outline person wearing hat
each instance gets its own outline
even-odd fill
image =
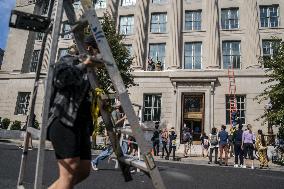
[[[50,101],[50,109],[49,114],[47,139],[51,141],[54,148],[55,153],[59,169],[59,177],[48,189],[70,189],[88,177],[90,172],[91,148],[90,138],[92,125],[90,94],[90,85],[87,74],[87,67],[93,66],[91,59],[95,57],[99,52],[95,40],[92,36],[88,36],[85,40],[85,49],[88,53],[88,57],[83,60],[72,54],[67,54],[59,59],[58,63],[54,64],[54,73],[52,83],[52,93]]]
[[[169,156],[173,150],[173,158],[174,162],[176,160],[175,156],[176,146],[176,141],[177,135],[175,131],[174,127],[170,127],[172,128],[169,130],[170,135],[169,133]]]

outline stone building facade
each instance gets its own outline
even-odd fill
[[[232,64],[235,69],[236,90],[237,102],[240,118],[244,124],[252,124],[255,130],[262,127],[260,121],[255,121],[264,111],[265,102],[260,104],[253,99],[266,88],[260,83],[268,78],[264,74],[266,69],[259,61],[260,56],[270,56],[273,52],[271,36],[275,36],[280,39],[284,39],[284,1],[279,0],[129,0],[98,0],[95,7],[100,18],[107,9],[112,14],[116,22],[118,31],[125,34],[124,43],[134,57],[133,65],[135,81],[138,85],[129,89],[131,100],[143,107],[142,121],[146,124],[152,125],[154,121],[160,121],[162,127],[175,127],[179,138],[182,127],[186,125],[192,128],[194,132],[194,139],[198,141],[201,131],[209,133],[212,127],[219,127],[223,124],[229,125],[229,110],[228,105],[229,83],[227,67]],[[28,109],[28,94],[32,91],[34,75],[33,69],[37,62],[37,54],[41,44],[40,35],[30,32],[11,29],[9,35],[7,51],[4,58],[5,62],[0,77],[0,85],[3,90],[0,91],[0,116],[14,119],[23,120]],[[58,56],[64,55],[66,49],[72,42],[72,35],[68,35],[60,37]],[[43,88],[44,74],[42,74],[42,81],[37,102],[36,113],[40,116],[43,98]],[[35,8],[34,4],[27,5],[16,8],[24,11],[44,13],[45,8]],[[80,15],[80,3],[76,1],[74,5]],[[68,31],[70,26],[63,24],[63,30]],[[17,110],[20,102],[23,110]],[[23,4],[24,0],[16,2]],[[42,68],[44,73],[47,68]]]

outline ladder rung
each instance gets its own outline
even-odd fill
[[[140,160],[128,157],[123,157],[119,159],[121,162],[125,162],[124,163],[134,167],[142,170],[146,172],[150,172],[149,171],[147,167],[145,162]]]

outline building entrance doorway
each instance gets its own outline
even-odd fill
[[[200,138],[201,134],[204,130],[204,94],[200,94],[184,93],[182,99],[182,105],[183,103],[182,111],[183,111],[182,115],[182,119],[181,132],[184,126],[189,127],[192,132],[193,137],[193,141],[200,141]]]

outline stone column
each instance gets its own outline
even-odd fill
[[[241,45],[242,51],[245,56],[242,62],[242,68],[245,69],[252,68],[256,68],[261,66],[258,60],[261,54],[260,39],[259,27],[258,12],[257,0],[242,0],[241,6],[243,14],[241,14],[243,20],[245,20],[244,24],[246,24],[241,28],[245,30],[245,40],[241,42],[243,43]]]
[[[182,8],[181,4],[182,4],[181,0],[173,0],[169,1],[171,2],[169,10],[167,17],[168,20],[167,29],[170,35],[170,39],[169,46],[167,43],[167,47],[172,47],[172,48],[165,50],[167,51],[169,55],[168,62],[166,62],[166,66],[165,69],[169,68],[172,69],[176,69],[181,66],[180,58],[181,54],[180,42],[181,40],[181,35],[182,15]]]
[[[134,69],[140,70],[144,68],[144,65],[147,61],[146,51],[147,47],[146,38],[147,32],[145,32],[144,26],[148,26],[147,16],[147,12],[149,1],[150,0],[143,1],[139,0],[141,1],[136,1],[135,14],[134,20],[135,30],[134,28],[135,35],[135,39],[133,44],[134,46],[134,53],[135,51],[133,65]]]
[[[118,10],[119,2],[121,1],[113,0],[107,0],[106,3],[107,3],[106,8],[108,13],[110,13],[110,14],[113,18],[115,22],[116,25],[117,21],[119,22],[117,19],[118,14]]]
[[[206,0],[206,10],[202,12],[204,13],[202,14],[206,14],[206,18],[207,24],[206,32],[207,34],[205,44],[206,42],[207,58],[207,69],[216,69],[220,68],[220,42],[220,38],[219,13],[218,0]]]

